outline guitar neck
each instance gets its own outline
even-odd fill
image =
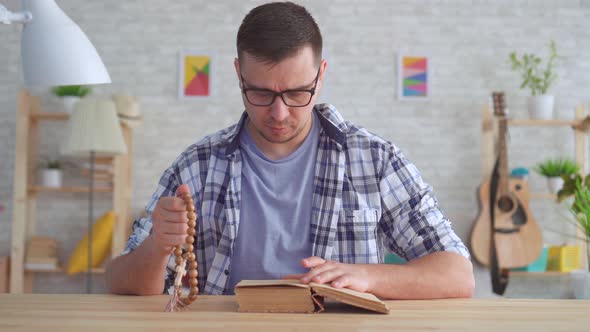
[[[498,144],[499,172],[499,182],[498,191],[500,195],[507,195],[509,192],[509,181],[508,166],[507,147],[506,142],[507,124],[507,120],[504,116],[499,119],[499,137]]]

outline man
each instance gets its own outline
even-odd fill
[[[199,286],[201,294],[232,294],[235,284],[243,279],[299,278],[304,284],[312,281],[374,294],[385,299],[415,299],[471,296],[474,285],[472,269],[467,250],[439,209],[428,185],[423,182],[417,170],[393,144],[345,121],[332,105],[314,105],[322,86],[327,63],[321,58],[322,38],[316,23],[306,9],[293,3],[270,3],[255,8],[244,18],[237,36],[238,56],[234,63],[246,111],[237,124],[207,137],[186,149],[164,173],[157,189],[146,209],[147,217],[136,221],[124,254],[110,262],[107,273],[107,287],[111,292],[121,294],[158,294],[172,289],[174,263],[173,246],[184,243],[187,219],[182,200],[176,197],[187,190],[192,194],[197,212],[197,231],[195,237],[195,252],[198,263]],[[407,259],[406,265],[382,265],[386,248]]]

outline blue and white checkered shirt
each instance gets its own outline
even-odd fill
[[[332,105],[323,104],[313,107],[320,120],[321,130],[313,184],[311,230],[312,252],[314,256],[345,263],[383,263],[386,248],[409,261],[436,251],[452,251],[469,258],[468,250],[452,229],[449,221],[438,208],[436,198],[431,194],[432,188],[424,182],[415,166],[407,160],[396,146],[362,128],[346,122]],[[197,222],[194,249],[198,263],[198,281],[201,294],[227,294],[232,248],[240,222],[241,190],[241,170],[242,164],[238,140],[247,116],[245,112],[237,124],[206,137],[186,149],[164,173],[155,192],[146,208],[147,217],[134,221],[132,233],[123,254],[131,252],[147,238],[152,228],[151,216],[160,197],[173,196],[180,184],[188,184],[193,195],[197,214]],[[171,255],[166,273],[165,292],[172,290],[174,275],[174,256]]]

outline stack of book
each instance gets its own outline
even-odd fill
[[[388,313],[389,309],[386,303],[382,301],[372,294],[359,292],[348,289],[335,288],[325,284],[309,283],[311,284],[302,284],[297,280],[243,280],[235,286],[235,292],[239,307],[239,311],[244,312],[279,312],[306,313],[321,312],[325,310],[324,301],[324,297],[333,300],[380,313]]]

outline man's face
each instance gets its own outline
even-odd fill
[[[284,60],[277,64],[269,64],[261,62],[246,53],[239,61],[235,59],[235,65],[242,87],[248,89],[264,89],[279,92],[290,90],[311,90],[315,87],[315,92],[308,105],[301,107],[287,106],[280,96],[276,96],[272,104],[265,106],[255,106],[242,94],[243,101],[250,120],[249,127],[257,140],[271,146],[275,144],[284,145],[297,145],[305,139],[311,127],[312,110],[321,86],[326,64],[324,60],[319,67],[315,62],[311,47],[305,47],[299,52],[293,56]],[[297,103],[301,100],[290,100],[288,93],[285,98],[289,104]],[[248,96],[254,96],[268,94],[268,92],[260,91]],[[290,96],[302,96],[306,93],[301,94],[295,93]]]

